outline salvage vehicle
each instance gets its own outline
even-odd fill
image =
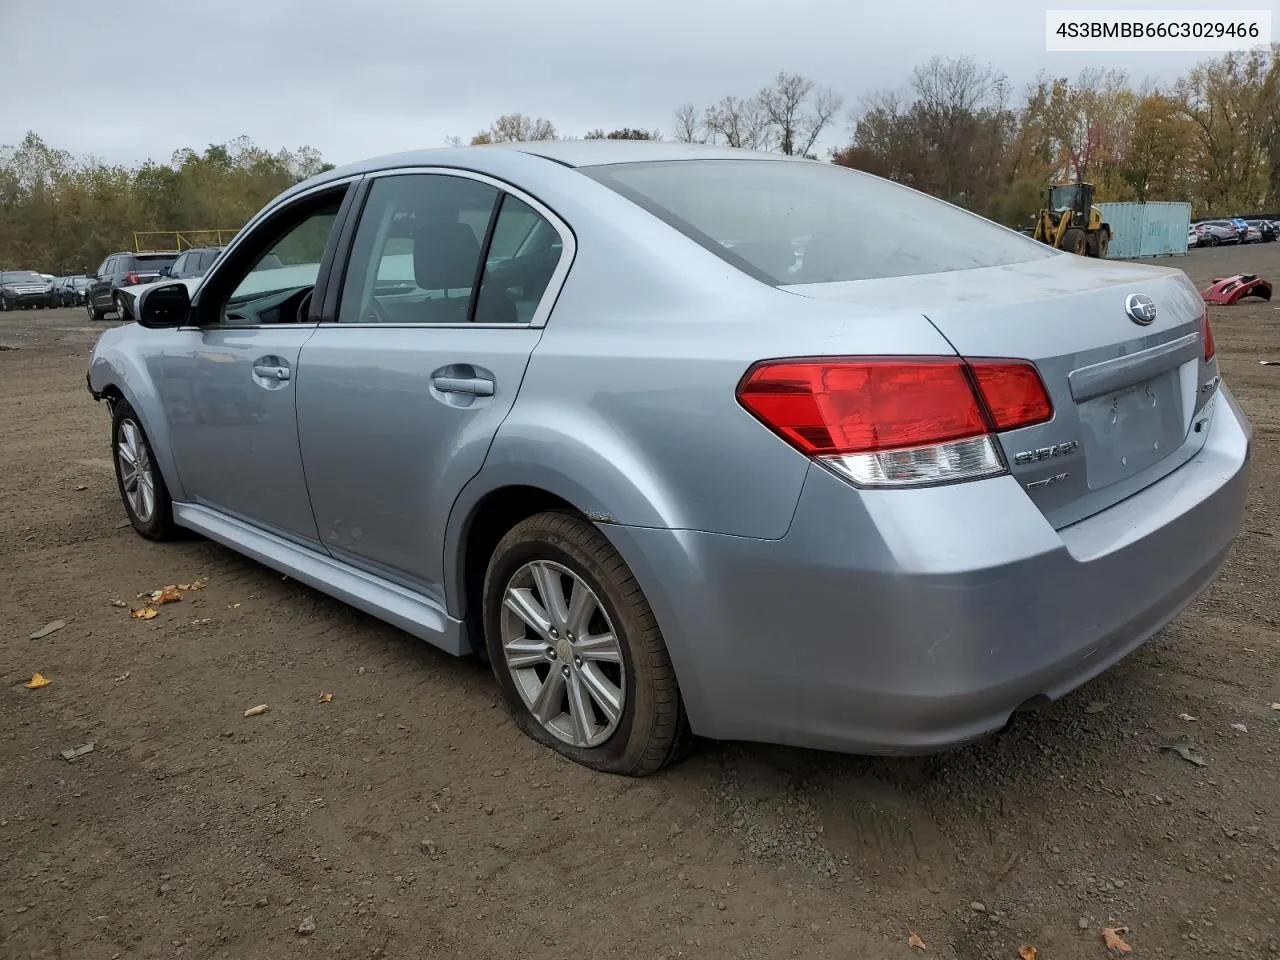
[[[281,194],[244,227],[204,277],[136,287],[135,322],[104,331],[90,355],[86,387],[109,408],[112,458],[124,507],[136,533],[156,541],[193,530],[458,655],[485,655],[516,724],[533,739],[594,770],[648,775],[681,755],[692,735],[868,753],[928,753],[999,732],[1017,711],[1060,698],[1133,652],[1214,580],[1241,525],[1252,430],[1221,377],[1200,293],[1179,269],[1074,257],[912,189],[833,164],[725,148],[621,141],[565,141],[431,150],[377,159],[323,173]]]
[[[42,274],[28,270],[0,271],[0,311],[24,308],[43,308],[48,305],[49,285]]]
[[[89,279],[89,284],[83,298],[88,318],[92,321],[101,321],[107,313],[114,312],[121,319],[127,319],[131,296],[124,292],[124,288],[146,284],[161,277],[163,268],[171,266],[178,254],[172,251],[155,251],[151,252],[120,252],[108,256]]]

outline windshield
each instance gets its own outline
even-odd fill
[[[1059,255],[1053,249],[944,202],[892,182],[833,164],[775,160],[699,160],[621,164],[578,169],[623,195],[752,276],[775,285],[847,281],[926,274],[1021,263]]]
[[[1078,190],[1074,185],[1053,187],[1050,192],[1050,206],[1052,210],[1060,212],[1064,210],[1075,210]]]
[[[43,276],[31,271],[0,272],[0,283],[45,283]]]

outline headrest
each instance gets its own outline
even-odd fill
[[[414,263],[415,281],[418,287],[429,290],[469,288],[473,285],[480,255],[480,246],[471,228],[462,222],[429,221],[419,225],[414,232]]]

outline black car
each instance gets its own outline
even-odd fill
[[[129,318],[124,298],[119,293],[120,288],[140,284],[149,283],[161,278],[163,268],[172,266],[178,255],[176,251],[158,251],[154,252],[121,252],[108,256],[91,277],[85,300],[86,312],[91,320],[101,320],[108,312],[115,312],[122,319]]]
[[[224,248],[218,246],[195,248],[184,251],[171,266],[168,271],[167,276],[173,279],[185,279],[203,277]]]
[[[90,281],[87,276],[78,275],[61,278],[61,285],[58,289],[59,306],[70,307],[84,305],[85,297]]]
[[[18,270],[0,272],[0,310],[6,310],[31,307],[42,308],[49,304],[49,284],[41,274],[33,271]]]
[[[1274,222],[1266,220],[1249,220],[1245,223],[1259,231],[1261,238],[1261,242],[1273,242],[1277,240],[1278,232]]]

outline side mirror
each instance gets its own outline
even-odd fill
[[[139,324],[144,327],[154,329],[176,328],[189,322],[191,308],[190,293],[186,285],[180,282],[176,282],[152,287],[142,292],[137,298],[133,306],[133,311]]]

